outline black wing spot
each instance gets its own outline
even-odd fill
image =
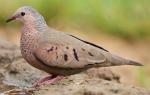
[[[68,45],[66,48],[67,49],[69,49]]]
[[[95,56],[90,52],[87,53],[91,56]]]
[[[51,48],[46,51],[48,52],[53,51],[53,45]]]
[[[57,47],[54,49],[57,50]]]
[[[73,49],[74,56],[77,61],[79,61],[77,53],[75,49]]]
[[[56,59],[58,59],[58,55],[56,51]]]
[[[80,48],[84,51],[86,50],[84,48]]]
[[[67,61],[68,59],[68,55],[66,54],[64,54],[64,60]]]
[[[93,46],[101,49],[105,51],[110,52],[108,50],[104,49],[104,48],[97,45],[83,40],[76,37],[72,35],[69,35],[85,43]]]

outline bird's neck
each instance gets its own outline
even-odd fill
[[[47,30],[48,28],[48,26],[46,22],[43,17],[40,17],[36,19],[35,23],[35,27],[38,31],[42,32]]]
[[[48,28],[48,26],[46,22],[43,17],[40,17],[36,19],[36,20],[28,22],[25,22],[24,26],[25,26],[30,29],[34,28],[35,29],[40,32],[43,32],[47,30]]]

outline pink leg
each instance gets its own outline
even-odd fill
[[[38,81],[32,86],[37,87],[38,87],[42,85],[44,85],[51,84],[60,80],[64,78],[64,76],[50,75],[48,76],[47,76],[43,78]]]

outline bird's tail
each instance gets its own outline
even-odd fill
[[[144,65],[140,63],[135,61],[129,60],[129,64],[127,65],[131,65],[140,66],[144,66]]]
[[[141,63],[134,61],[123,58],[115,55],[111,55],[110,59],[107,60],[111,63],[109,64],[116,65],[132,65],[139,66],[143,66]]]
[[[119,65],[135,65],[135,66],[144,66],[140,63],[135,61],[130,60],[115,55],[117,55],[109,54],[106,56],[107,62],[103,64],[98,64],[103,67],[104,66],[104,67],[106,66],[107,67],[107,66],[119,66]],[[105,65],[105,66],[104,65]]]

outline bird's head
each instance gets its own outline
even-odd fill
[[[29,6],[25,6],[20,8],[14,13],[14,15],[9,18],[8,18],[6,22],[9,22],[15,20],[23,22],[21,23],[32,22],[40,20],[44,20],[44,18],[33,8]]]

